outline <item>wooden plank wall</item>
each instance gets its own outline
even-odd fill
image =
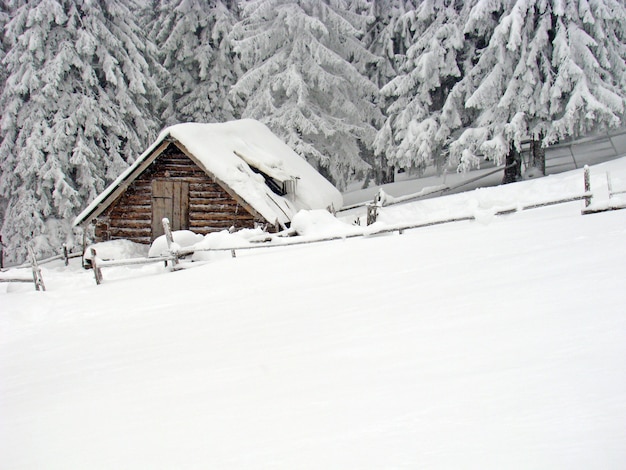
[[[164,180],[181,181],[188,184],[189,209],[188,220],[188,229],[203,235],[212,232],[228,229],[232,226],[238,228],[253,228],[256,223],[266,223],[262,220],[257,220],[231,196],[208,176],[173,144],[170,145],[128,188],[96,221],[95,233],[96,241],[101,241],[124,238],[138,243],[149,244],[154,239],[152,231],[152,188],[154,180]]]

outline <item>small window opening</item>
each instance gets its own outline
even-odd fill
[[[285,196],[287,193],[282,182],[277,181],[265,173],[255,167],[250,165],[252,171],[263,176],[266,185],[276,194],[280,196]]]

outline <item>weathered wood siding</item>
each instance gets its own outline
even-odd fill
[[[167,209],[169,202],[164,200],[171,196],[175,206],[174,213],[170,216],[173,230],[188,229],[200,234],[228,229],[232,226],[239,228],[253,228],[257,222],[262,223],[243,207],[172,143],[164,152],[141,174],[132,182],[124,193],[96,220],[95,233],[96,241],[101,241],[124,238],[135,242],[148,244],[163,232],[161,227],[152,220],[157,220]]]

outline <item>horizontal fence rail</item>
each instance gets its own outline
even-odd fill
[[[39,291],[45,291],[46,289],[39,265],[40,264],[36,259],[34,251],[31,245],[27,245],[27,248],[32,276],[32,278],[28,278],[21,276],[17,276],[3,272],[0,272],[0,282],[17,283],[28,283],[33,282],[36,290]]]

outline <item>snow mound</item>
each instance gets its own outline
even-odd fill
[[[181,230],[172,232],[173,239],[176,249],[177,249],[190,247],[203,240],[203,236],[188,230]],[[150,257],[157,257],[169,254],[167,242],[165,235],[163,235],[155,239],[150,248],[148,255]]]
[[[309,211],[301,210],[294,216],[291,227],[297,234],[303,236],[316,237],[345,236],[362,232],[360,228],[341,221],[327,211],[323,210],[311,210]]]
[[[188,230],[177,231],[173,232],[173,243],[172,248],[176,250],[187,248],[193,250],[192,261],[208,261],[214,258],[215,253],[210,253],[210,250],[214,250],[236,248],[249,245],[251,240],[262,238],[266,234],[261,228],[255,229],[243,229],[233,233],[226,230],[210,233],[204,236]],[[164,235],[155,240],[150,249],[148,257],[157,257],[169,254],[168,253],[167,241]]]
[[[147,248],[145,245],[140,244],[124,239],[118,239],[105,242],[96,243],[88,246],[85,251],[84,258],[85,261],[91,261],[92,257],[91,252],[91,248],[95,249],[98,258],[105,260],[114,260],[127,259],[146,256]]]
[[[226,230],[212,233],[206,235],[201,242],[197,243],[194,247],[197,251],[193,254],[192,261],[208,261],[215,258],[216,254],[208,251],[223,248],[235,248],[250,245],[251,240],[257,239],[267,234],[261,228],[256,229],[244,229],[231,233]],[[224,252],[228,256],[232,256],[228,253]]]

